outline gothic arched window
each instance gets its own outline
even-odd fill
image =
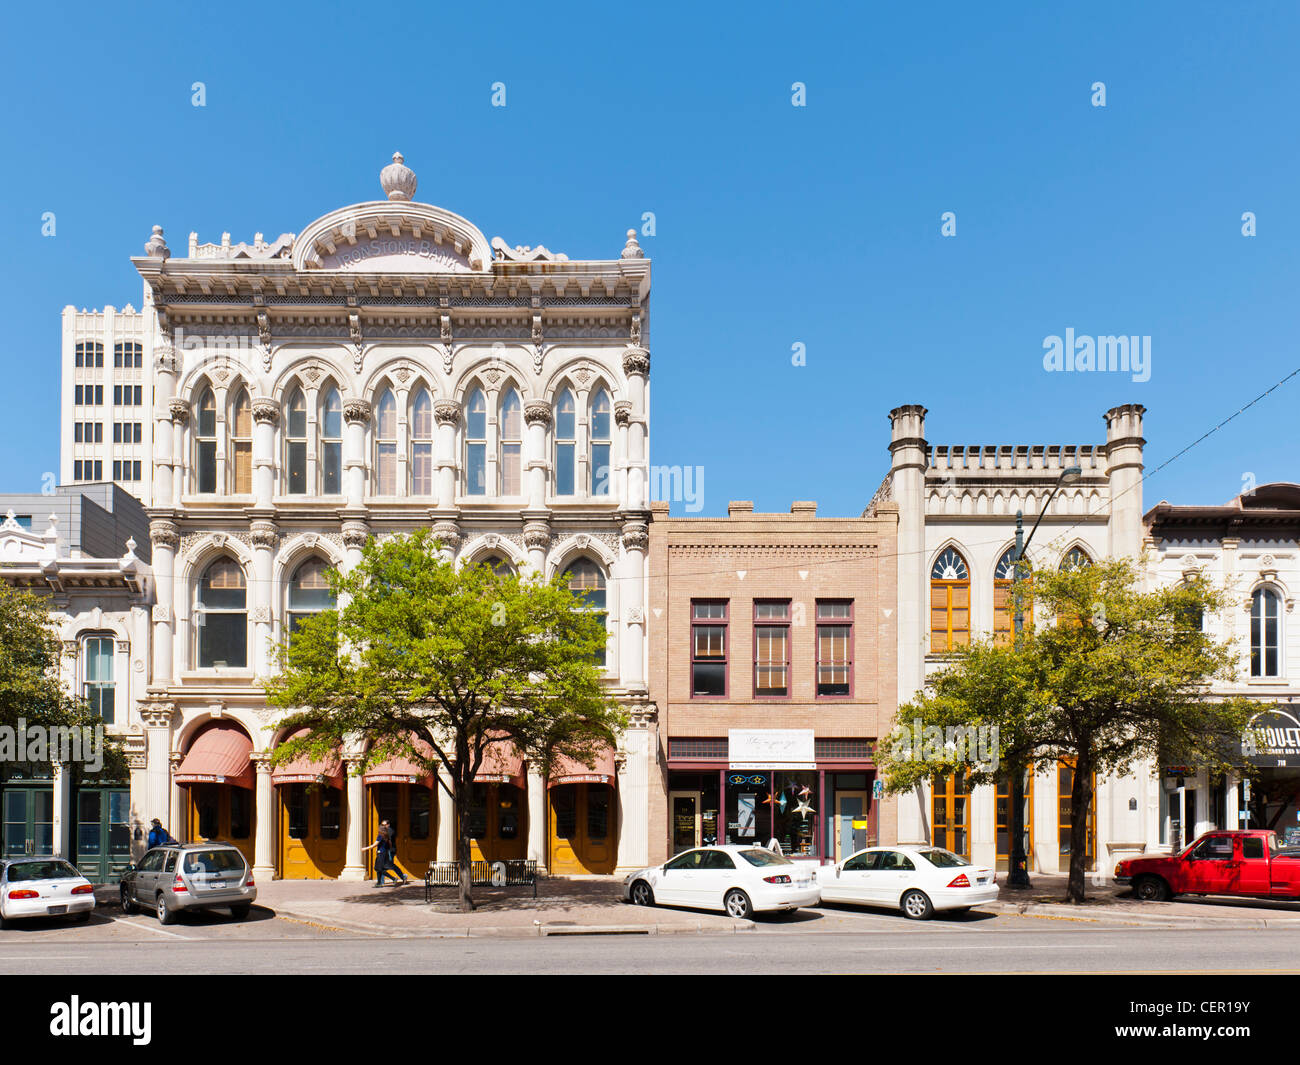
[[[970,583],[968,566],[962,555],[953,548],[948,548],[936,560],[932,568],[930,586],[931,608],[931,653],[939,653],[949,651],[957,647],[969,645],[970,639]]]

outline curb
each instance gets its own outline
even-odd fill
[[[540,924],[505,926],[469,926],[453,928],[418,928],[399,930],[388,926],[338,919],[317,913],[263,906],[276,916],[338,931],[395,938],[480,938],[484,937],[523,938],[560,936],[647,935],[738,933],[756,930],[753,921],[735,921],[729,926],[706,927],[702,921],[647,925]]]
[[[1200,914],[1184,916],[1170,913],[1154,914],[1142,914],[1127,910],[1078,908],[1061,904],[997,902],[985,905],[988,909],[1003,914],[1074,920],[1091,923],[1112,923],[1132,926],[1177,929],[1238,929],[1249,930],[1300,927],[1300,916],[1270,918],[1248,917],[1220,917]]]

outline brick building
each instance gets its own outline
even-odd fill
[[[658,708],[657,758],[650,791],[649,851],[652,862],[704,843],[778,842],[785,853],[795,858],[836,859],[872,841],[892,842],[897,821],[893,799],[873,798],[875,745],[893,720],[897,683],[897,508],[882,504],[871,518],[818,518],[815,503],[795,502],[789,513],[755,514],[752,503],[732,502],[725,518],[668,518],[668,504],[655,502],[650,530],[649,695]]]

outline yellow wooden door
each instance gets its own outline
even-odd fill
[[[280,875],[286,879],[333,879],[341,874],[345,859],[342,791],[334,788],[294,783],[280,786],[281,822],[281,852]]]
[[[528,814],[525,791],[511,784],[504,783],[474,784],[470,815],[471,859],[477,861],[497,861],[523,859],[527,853],[527,826]]]
[[[595,784],[565,784],[550,788],[550,871],[557,875],[575,875],[612,872],[616,861],[616,797],[612,787]]]
[[[420,784],[396,783],[380,783],[367,787],[367,846],[376,839],[381,821],[388,820],[394,831],[397,848],[396,865],[409,876],[421,879],[434,859],[436,844],[437,808],[433,791]],[[374,876],[376,851],[366,851],[368,875]]]
[[[187,841],[217,841],[230,843],[239,848],[251,868],[254,863],[255,813],[252,791],[231,784],[194,784],[187,787]]]

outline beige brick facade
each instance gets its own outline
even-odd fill
[[[815,503],[794,503],[790,513],[756,514],[748,503],[732,503],[727,518],[669,518],[667,504],[655,504],[650,530],[649,693],[659,712],[656,770],[650,793],[650,858],[660,862],[670,853],[669,775],[683,759],[669,760],[673,739],[727,738],[730,729],[812,729],[821,752],[831,750],[822,740],[877,740],[888,732],[897,704],[897,509],[884,505],[873,518],[817,518]],[[849,696],[829,697],[816,695],[817,600],[852,600],[852,684]],[[727,600],[727,686],[724,698],[692,696],[692,600]],[[788,697],[755,698],[754,601],[790,600]],[[871,823],[891,843],[897,822],[892,799],[873,800]],[[819,856],[829,847],[828,809],[817,813]],[[838,766],[819,758],[814,772],[819,783]],[[866,769],[870,788],[871,768],[860,759],[854,774]]]

